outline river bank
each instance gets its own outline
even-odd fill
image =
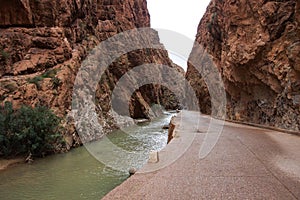
[[[28,161],[27,159],[30,159],[29,163],[31,163],[35,161],[37,159],[42,159],[46,157],[64,153],[66,153],[70,152],[70,150],[74,149],[74,148],[72,148],[66,151],[62,151],[61,153],[51,154],[46,156],[42,158],[34,158],[30,156],[28,156],[28,158],[25,157],[27,156],[23,156],[13,157],[8,159],[2,158],[0,156],[0,172],[3,170],[7,169],[14,166],[18,164],[24,164],[28,163]],[[169,115],[173,115],[178,112],[174,111],[164,111],[158,110],[160,111],[156,111],[155,115],[158,116]],[[141,125],[149,123],[151,123],[151,120],[149,119],[134,119],[135,126],[136,125]],[[162,126],[162,129],[164,129],[168,130],[169,128],[169,123],[167,123]],[[111,130],[111,132],[117,131],[119,130]],[[76,146],[75,149],[78,148]],[[168,141],[169,143],[169,138]]]
[[[0,159],[0,172],[16,165],[19,164],[25,163],[25,158],[14,158],[12,159]]]
[[[123,182],[129,177],[128,169],[124,166],[130,165],[138,170],[147,160],[150,151],[159,151],[167,145],[168,130],[162,129],[163,126],[169,123],[172,115],[168,114],[149,122],[145,122],[134,127],[129,127],[125,129],[126,133],[118,130],[106,136],[112,144],[129,152],[126,157],[116,158],[112,157],[113,150],[105,147],[101,141],[90,144],[94,147],[97,147],[95,153],[99,152],[102,158],[108,158],[105,160],[98,160],[84,147],[80,147],[73,149],[67,153],[53,155],[40,159],[35,159],[32,164],[21,164],[9,165],[7,169],[0,172],[0,194],[4,196],[6,200],[27,199],[39,199],[41,198],[49,200],[58,200],[71,199],[76,200],[87,199],[91,200],[101,199],[104,195]],[[123,166],[124,170],[117,170],[113,168],[115,163],[118,166]],[[138,160],[132,159],[134,154],[141,154]]]

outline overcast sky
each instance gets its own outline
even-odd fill
[[[198,25],[202,17],[205,12],[210,0],[147,0],[148,7],[151,17],[151,28],[157,28],[166,29],[177,32],[185,36],[194,41],[196,34]],[[185,68],[187,66],[183,66],[186,62],[182,59],[174,57],[171,53],[170,56],[174,62],[180,65]],[[190,49],[193,47],[191,45]]]

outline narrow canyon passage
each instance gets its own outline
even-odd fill
[[[168,199],[300,199],[300,136],[300,100],[300,0],[189,0],[183,1],[159,0],[0,0],[0,158],[7,162],[16,158],[33,164],[22,164],[0,171],[0,199],[10,200],[23,199],[103,199],[149,199],[153,200]],[[175,127],[174,134],[170,144],[166,145],[168,133],[162,127],[167,128],[171,117],[170,113],[158,121],[154,118],[163,106],[165,110],[183,111],[174,119]],[[184,34],[191,41],[183,42],[172,34],[165,34],[174,49],[166,45],[161,34],[153,28],[167,29]],[[135,152],[126,156],[112,148],[96,148],[106,136],[120,147]],[[133,128],[134,137],[118,130],[135,124],[139,120],[151,120],[142,126]],[[249,126],[225,122],[212,124],[209,116],[225,118],[230,121],[254,125]],[[129,178],[128,163],[139,171]],[[141,150],[141,159],[133,159],[133,154]],[[39,112],[30,112],[40,106],[44,108]],[[150,151],[155,151],[150,154],[152,164],[147,162]],[[171,58],[179,60],[179,66]],[[171,15],[173,8],[179,9]],[[118,168],[108,167],[111,163]],[[95,147],[92,153],[88,147]],[[110,162],[97,162],[102,159]],[[271,129],[262,129],[257,127],[267,127]],[[161,13],[157,18],[155,12]]]

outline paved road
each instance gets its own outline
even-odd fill
[[[175,130],[176,136],[171,142],[163,151],[159,153],[159,163],[148,164],[141,170],[107,195],[102,199],[131,199],[149,199],[153,200],[164,199],[188,199],[278,199],[283,200],[296,199],[300,199],[300,137],[284,133],[236,124],[226,122],[218,141],[214,148],[207,157],[203,159],[199,159],[199,150],[205,138],[209,122],[209,118],[201,115],[198,127],[196,122],[198,117],[198,113],[185,111],[184,115],[189,117],[177,117],[175,121],[177,125]],[[175,162],[168,164],[169,160],[175,160]],[[189,148],[184,149],[187,143]]]

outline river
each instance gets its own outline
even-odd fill
[[[102,163],[92,156],[84,146],[73,150],[68,153],[50,156],[43,159],[38,159],[32,164],[21,164],[0,172],[0,199],[11,200],[64,200],[69,199],[76,200],[87,199],[91,200],[95,199],[99,200],[107,193],[127,179],[129,175],[127,170],[117,170]],[[132,164],[132,167],[139,168],[146,162],[150,151],[158,151],[165,147],[167,140],[167,130],[163,130],[162,126],[168,124],[172,116],[168,114],[154,120],[152,122],[144,123],[134,128],[130,127],[126,129],[126,134],[121,131],[115,131],[108,136],[109,140],[114,144],[131,152],[141,152],[142,156],[135,160],[130,156],[121,158],[123,160],[114,160],[109,150],[103,150],[101,156],[111,159],[112,163],[116,163],[121,166],[127,164],[129,159]],[[92,146],[99,146],[96,141]]]

